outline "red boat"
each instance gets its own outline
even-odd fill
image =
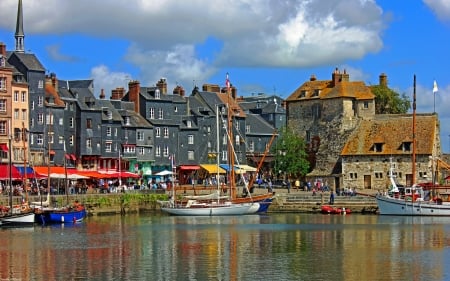
[[[351,213],[351,209],[345,208],[339,208],[328,205],[323,205],[321,208],[321,213],[324,214],[349,214]]]

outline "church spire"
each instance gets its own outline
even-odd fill
[[[23,29],[23,21],[22,4],[22,0],[19,0],[18,4],[17,19],[16,25],[15,40],[15,51],[18,52],[24,52],[24,37],[25,37]]]

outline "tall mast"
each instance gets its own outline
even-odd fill
[[[229,141],[228,150],[229,159],[230,179],[230,195],[233,200],[235,197],[236,190],[235,189],[235,182],[234,159],[234,148],[233,143],[234,139],[233,134],[233,124],[232,119],[233,115],[233,111],[231,107],[231,100],[232,100],[230,88],[230,83],[228,74],[227,72],[226,80],[226,84],[228,104],[227,106],[228,110],[227,114],[228,126]]]
[[[412,161],[412,183],[413,185],[416,181],[416,169],[415,165],[416,161],[416,116],[416,76],[414,73],[413,97],[413,142]]]

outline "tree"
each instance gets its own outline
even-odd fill
[[[375,96],[375,114],[402,114],[407,113],[411,106],[411,102],[408,96],[404,93],[400,96],[397,92],[385,86],[381,85],[375,85],[371,87],[372,92]]]
[[[308,155],[306,151],[306,144],[304,139],[295,134],[291,129],[285,127],[281,129],[279,138],[277,140],[275,146],[272,146],[272,151],[275,156],[275,164],[274,168],[277,173],[283,174],[291,178],[301,178],[308,173],[309,167]]]

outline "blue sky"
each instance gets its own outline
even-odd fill
[[[62,79],[93,79],[97,96],[103,88],[109,99],[111,89],[126,86],[129,80],[139,80],[143,86],[153,86],[162,77],[167,79],[170,91],[177,85],[182,85],[189,94],[194,86],[209,83],[224,85],[227,71],[233,85],[238,88],[238,95],[248,96],[254,93],[275,94],[286,98],[313,74],[320,80],[330,80],[332,71],[337,67],[350,73],[350,81],[363,81],[367,84],[377,84],[380,73],[387,73],[389,87],[400,93],[412,96],[413,76],[417,75],[417,113],[437,111],[441,122],[441,139],[443,151],[450,153],[450,76],[447,69],[450,65],[450,0],[375,1],[367,0],[284,0],[194,0],[188,1],[166,0],[154,1],[130,0],[79,0],[75,1],[53,0],[23,0],[25,43],[25,50],[36,54],[47,70]],[[8,50],[14,49],[14,35],[18,0],[1,0],[0,5],[0,40],[6,44]],[[438,92],[433,96],[433,80],[438,83]]]

